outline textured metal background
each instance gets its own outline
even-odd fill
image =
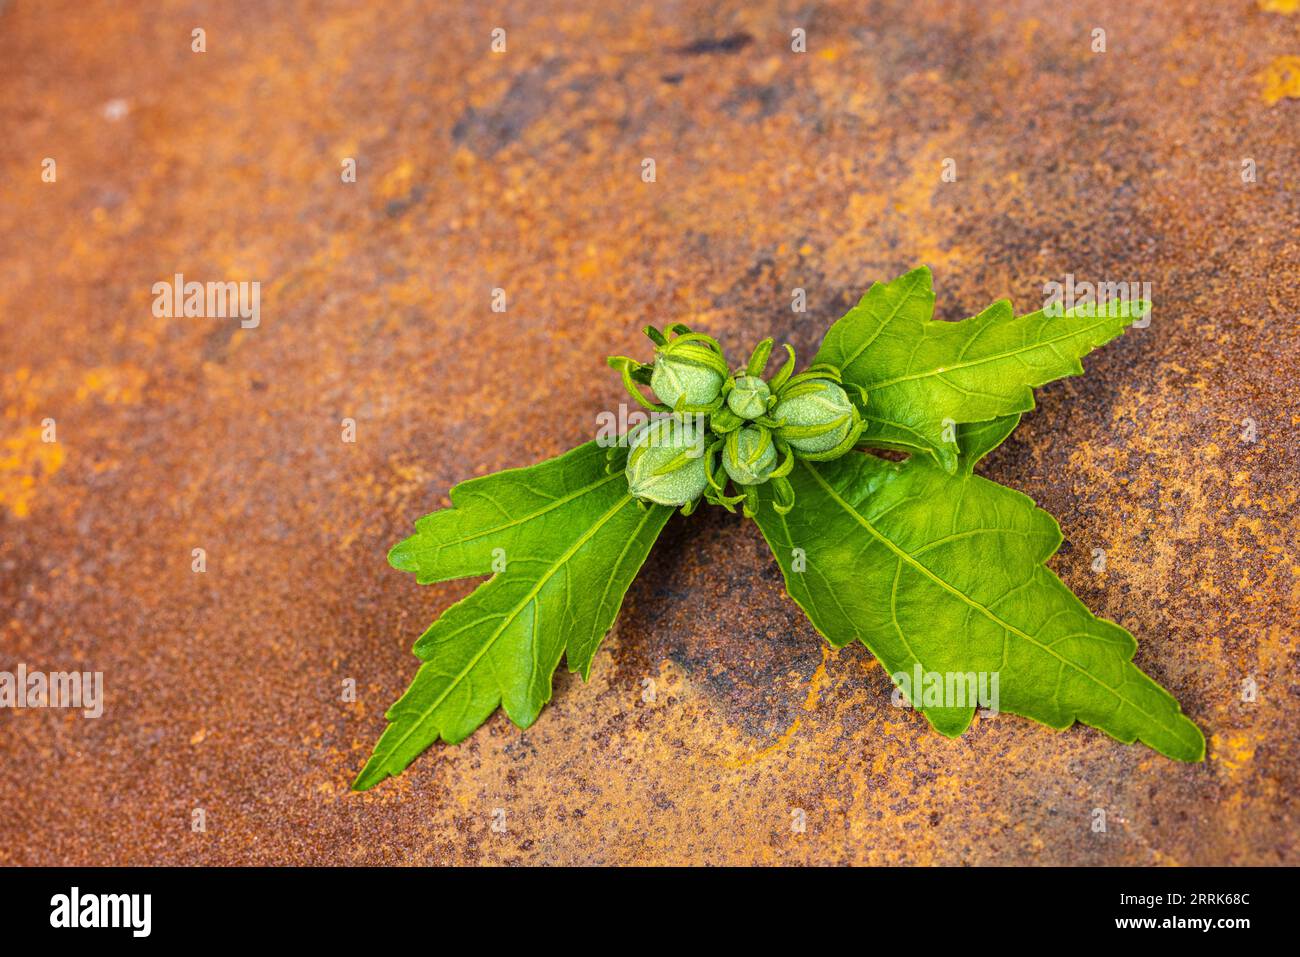
[[[481,13],[459,3],[14,3],[0,4],[0,667],[103,670],[109,701],[99,721],[57,711],[0,712],[0,863],[542,862],[1297,863],[1297,363],[1300,359],[1300,59],[1300,21],[1290,0],[958,3],[927,2],[578,4],[507,2]],[[888,678],[861,647],[829,654],[790,600],[755,528],[723,513],[672,521],[597,657],[589,685],[562,673],[553,704],[522,734],[499,713],[465,745],[430,750],[405,775],[361,796],[347,790],[417,664],[408,649],[423,627],[474,583],[422,587],[385,565],[384,552],[460,478],[543,459],[585,439],[623,395],[603,355],[646,352],[640,325],[685,320],[717,334],[736,356],[769,333],[811,355],[822,332],[867,286],[923,262],[933,266],[942,318],[958,319],[1005,295],[1029,312],[1053,277],[1151,281],[1155,319],[1089,359],[1089,376],[1041,389],[1039,408],[981,470],[1034,497],[1061,521],[1067,542],[1052,565],[1089,605],[1139,635],[1138,663],[1176,695],[1210,741],[1205,764],[1185,767],[1082,727],[1060,733],[1005,715],[949,741],[888,703]],[[261,281],[262,323],[152,317],[150,285],[179,271],[191,279]],[[341,158],[358,158],[359,182],[340,183]],[[791,28],[808,30],[808,54],[789,52]],[[43,418],[57,419],[59,445],[39,442]],[[492,27],[508,29],[506,54],[488,51]],[[508,290],[508,313],[488,310],[494,286]],[[792,288],[808,290],[809,312],[791,313]],[[357,443],[340,442],[341,418],[357,419]],[[208,572],[191,572],[191,548],[207,549]],[[40,181],[42,158],[57,159],[57,183]],[[357,679],[359,702],[339,702],[346,677]],[[642,158],[657,160],[657,183],[641,182]],[[190,30],[202,26],[208,52],[191,53]],[[1107,53],[1090,51],[1095,27],[1107,30]],[[1240,700],[1246,676],[1260,686],[1255,704]],[[207,832],[190,831],[192,809],[206,810]],[[1107,833],[1092,832],[1093,808],[1107,810]],[[939,182],[949,156],[959,179]]]

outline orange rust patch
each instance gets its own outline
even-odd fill
[[[270,4],[254,25],[237,5],[210,5],[208,54],[191,54],[183,9],[57,0],[2,4],[0,204],[0,444],[10,470],[0,474],[0,649],[36,664],[106,671],[106,714],[100,722],[0,714],[0,864],[635,863],[1300,864],[1296,828],[1300,584],[1296,545],[1300,258],[1286,173],[1294,161],[1293,99],[1264,106],[1256,73],[1285,52],[1292,21],[1249,5],[1190,0],[1171,18],[1165,0],[1070,5],[1028,0],[1003,13],[972,2],[818,2],[809,18],[808,55],[789,52],[791,24],[752,4],[611,5],[558,15],[554,5],[509,4],[509,53],[488,50],[491,22],[446,3]],[[831,652],[785,595],[778,570],[752,525],[709,509],[669,524],[584,681],[561,672],[552,701],[526,732],[499,715],[458,747],[434,746],[403,775],[362,796],[346,790],[416,666],[410,644],[474,582],[421,587],[386,565],[385,552],[460,479],[553,455],[592,436],[596,415],[626,400],[603,356],[646,353],[640,326],[683,320],[719,336],[734,360],[767,334],[794,344],[803,360],[868,286],[926,260],[934,267],[940,317],[962,319],[1003,295],[1030,312],[1052,279],[1152,281],[1154,320],[1084,359],[1088,374],[1037,390],[1037,408],[979,470],[1031,496],[1059,519],[1066,542],[1051,564],[1086,603],[1138,635],[1138,663],[1172,691],[1213,742],[1209,761],[1185,767],[1079,727],[1058,733],[1010,715],[980,716],[960,739],[937,736],[915,712],[890,705],[891,680],[860,645]],[[153,318],[150,285],[179,271],[194,279],[262,282],[262,325]],[[66,457],[53,474],[29,432],[53,416]],[[679,54],[691,42],[745,30],[753,42],[729,53]],[[1099,837],[1087,825],[1098,806],[1117,824]],[[1092,55],[1088,36],[1105,25],[1111,51]],[[187,830],[194,806],[208,810],[208,834]],[[45,155],[58,159],[56,184],[38,176]],[[357,159],[357,182],[340,181],[342,158]],[[640,180],[642,158],[657,160],[657,183]],[[357,420],[357,442],[340,441],[342,418]],[[1259,183],[1240,179],[1242,158],[1257,162]],[[207,572],[190,571],[194,547],[207,550]],[[507,312],[490,311],[496,286],[508,291]]]

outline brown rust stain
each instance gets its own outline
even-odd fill
[[[252,21],[234,4],[205,14],[209,53],[189,51],[192,12],[16,1],[0,10],[0,112],[9,145],[0,161],[0,347],[4,411],[0,450],[0,665],[103,670],[108,706],[98,721],[40,711],[0,713],[0,863],[183,863],[1297,863],[1297,510],[1300,229],[1286,171],[1294,165],[1296,102],[1261,99],[1260,71],[1297,49],[1285,7],[1136,0],[1077,11],[1035,0],[992,14],[978,3],[817,3],[805,10],[809,54],[790,54],[789,17],[770,4],[597,7],[510,2],[491,17],[454,6],[279,3]],[[812,355],[822,333],[868,286],[923,261],[934,267],[941,318],[960,319],[1004,295],[1028,311],[1051,278],[1151,281],[1155,318],[1086,361],[1089,375],[1039,390],[1039,407],[982,471],[1029,494],[1060,519],[1067,541],[1052,565],[1089,605],[1139,635],[1138,662],[1173,692],[1211,741],[1205,764],[1181,766],[1081,727],[1058,733],[1008,715],[984,717],[953,741],[891,703],[891,682],[861,646],[830,653],[791,601],[757,531],[732,515],[706,513],[670,523],[597,658],[588,684],[561,673],[553,702],[526,732],[497,715],[462,746],[432,748],[403,775],[362,796],[347,790],[416,665],[409,644],[473,582],[420,587],[384,564],[385,551],[459,479],[548,457],[588,437],[623,395],[602,356],[644,351],[640,326],[682,320],[707,328],[738,354],[769,333]],[[193,280],[260,280],[263,324],[152,317],[150,286],[180,270]],[[44,417],[58,421],[58,445],[34,444]],[[490,53],[490,29],[508,27],[508,53]],[[1106,25],[1109,52],[1091,53],[1090,30]],[[507,312],[490,311],[495,286],[508,290]],[[808,312],[791,312],[793,288],[807,290]],[[344,158],[357,159],[357,183],[340,181]],[[357,420],[357,442],[340,441],[342,419]],[[640,180],[645,156],[657,160],[657,183]],[[56,183],[39,178],[45,156],[57,159]],[[206,549],[207,572],[190,571],[194,547]],[[1091,831],[1095,808],[1107,810],[1108,832]]]

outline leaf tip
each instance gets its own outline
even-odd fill
[[[387,560],[391,567],[401,571],[410,572],[417,571],[417,564],[414,554],[414,535],[394,545],[387,554]]]
[[[390,772],[382,765],[377,764],[372,757],[349,787],[353,792],[363,792],[370,789],[390,776]]]

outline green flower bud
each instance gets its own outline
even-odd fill
[[[744,419],[755,419],[767,412],[767,401],[770,396],[770,390],[766,382],[756,375],[743,375],[736,378],[733,387],[727,397],[728,408],[738,416]]]
[[[721,348],[713,338],[704,334],[691,332],[685,325],[675,324],[668,328],[668,338],[652,327],[646,327],[646,334],[656,343],[656,355],[649,383],[661,403],[678,412],[714,412],[721,404],[721,390],[729,370]]]
[[[707,482],[705,448],[705,432],[701,416],[668,416],[655,419],[635,429],[629,436],[630,449],[625,470],[630,493],[637,498],[663,505],[680,506],[688,504],[703,495]]]
[[[777,459],[777,449],[768,430],[757,426],[746,426],[727,435],[722,456],[723,467],[732,480],[738,485],[757,485],[766,482],[776,467]]]
[[[650,386],[660,401],[675,409],[681,401],[685,408],[695,409],[707,407],[718,398],[724,381],[724,375],[711,365],[702,364],[691,354],[683,350],[671,351],[671,344],[668,350],[660,350],[655,360]]]
[[[830,452],[848,440],[851,434],[861,431],[861,417],[842,387],[826,379],[814,379],[800,384],[786,397],[780,398],[772,413],[772,417],[783,423],[776,433],[797,452],[806,457]]]

